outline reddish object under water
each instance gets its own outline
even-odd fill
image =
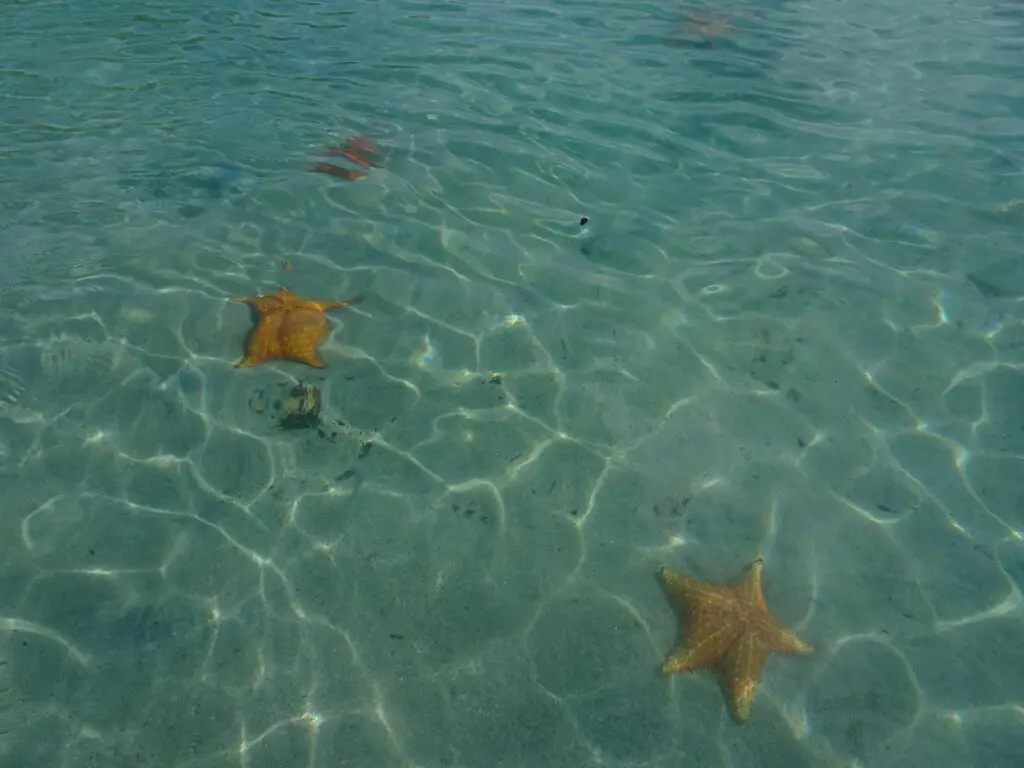
[[[380,155],[380,151],[376,149],[370,137],[361,135],[352,137],[345,143],[345,148],[359,151],[365,153]]]
[[[356,150],[343,148],[332,148],[327,151],[327,156],[341,156],[365,168],[375,168],[380,166],[357,152]]]
[[[350,181],[354,181],[366,176],[365,173],[328,163],[319,163],[313,169],[313,173],[322,173],[334,176]]]
[[[342,156],[353,162],[366,168],[381,167],[367,157],[368,154],[377,155],[381,154],[375,147],[369,137],[363,136],[349,138],[343,146],[328,148],[326,155],[331,156]]]
[[[729,34],[734,29],[733,20],[728,16],[717,12],[696,11],[686,13],[683,20],[679,22],[670,42],[676,45],[702,45],[712,48],[716,48],[716,40]]]
[[[329,156],[342,157],[364,168],[380,168],[379,164],[370,159],[367,155],[382,155],[368,136],[356,136],[348,139],[343,146],[328,148],[325,154]],[[320,163],[312,170],[319,173],[325,173],[352,181],[365,177],[365,173],[345,168],[329,163]]]

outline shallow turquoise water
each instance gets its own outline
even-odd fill
[[[1024,268],[1024,7],[1015,2],[834,3],[354,2],[7,2],[0,31],[0,321],[0,767],[564,766],[1010,766],[1024,748],[1024,505]],[[767,605],[818,652],[809,658],[770,658],[748,724],[734,724],[711,674],[658,675],[678,623],[654,576],[660,565],[715,582],[733,582],[756,556],[764,557]],[[317,300],[365,299],[333,314],[321,372],[286,361],[237,370],[252,316],[229,297],[271,293],[281,284]],[[328,149],[358,134],[374,138],[383,163],[354,184],[310,171]],[[322,389],[320,428],[281,431],[272,406],[297,379]]]

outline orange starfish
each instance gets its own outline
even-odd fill
[[[328,334],[327,310],[348,307],[360,302],[359,298],[346,302],[328,302],[312,301],[301,298],[282,286],[276,294],[257,297],[238,297],[231,300],[247,303],[259,314],[257,323],[250,333],[244,358],[235,367],[250,367],[272,360],[281,358],[303,363],[315,368],[325,368],[317,349]]]
[[[693,45],[698,42],[692,39],[694,32],[701,42],[705,43],[710,47],[716,47],[715,40],[724,36],[732,30],[733,26],[731,19],[720,14],[697,11],[692,13],[687,13],[685,19],[679,23],[672,40],[676,45],[687,44]]]
[[[367,175],[362,172],[345,168],[334,164],[326,163],[318,163],[313,169],[313,173],[323,173],[335,176],[350,181],[354,181],[362,178]]]
[[[366,169],[381,168],[380,164],[370,159],[368,155],[381,155],[370,138],[365,136],[356,136],[348,139],[342,147],[330,147],[325,153],[329,156],[341,156]],[[352,181],[366,177],[366,172],[345,168],[331,163],[318,163],[312,170],[316,173],[324,173]]]
[[[343,146],[329,148],[326,153],[329,156],[342,156],[366,168],[378,168],[382,166],[366,157],[369,154],[378,155],[382,154],[375,147],[369,137],[363,136],[350,137]]]
[[[813,653],[813,649],[791,632],[782,627],[766,606],[762,585],[763,561],[759,558],[750,566],[744,580],[731,586],[717,586],[678,574],[661,567],[659,576],[665,590],[672,599],[681,618],[685,618],[688,628],[687,636],[662,664],[662,672],[667,675],[704,668],[715,668],[722,677],[734,716],[739,723],[747,721],[767,656],[772,652],[805,655]]]

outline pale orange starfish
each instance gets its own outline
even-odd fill
[[[365,136],[356,136],[348,139],[343,146],[330,148],[325,152],[329,156],[341,156],[367,169],[380,168],[380,164],[370,159],[369,155],[381,155],[380,151],[375,147],[372,140]],[[318,163],[312,170],[316,173],[324,173],[351,181],[357,180],[365,177],[365,172],[342,167],[331,163]]]
[[[279,358],[300,362],[315,368],[327,367],[319,355],[318,348],[329,332],[326,310],[348,307],[360,302],[359,298],[347,302],[327,301],[311,301],[302,298],[282,286],[276,294],[256,297],[238,297],[231,300],[247,303],[255,309],[258,319],[248,338],[245,356],[235,367],[249,367]]]
[[[690,38],[693,33],[711,47],[715,47],[715,40],[724,36],[732,30],[733,26],[731,19],[723,14],[711,12],[698,11],[685,14],[686,18],[680,22],[673,39],[676,44],[687,42],[695,42]]]
[[[808,655],[814,650],[790,631],[782,627],[766,606],[762,585],[763,561],[759,558],[751,565],[743,581],[730,586],[719,586],[671,572],[665,568],[660,569],[659,576],[665,590],[672,599],[679,615],[687,625],[685,638],[663,663],[662,672],[667,675],[705,668],[713,668],[721,675],[734,717],[741,723],[747,721],[766,659],[772,653]]]
[[[342,156],[366,168],[380,168],[379,164],[369,159],[368,155],[381,155],[380,151],[376,149],[371,139],[366,136],[356,136],[348,139],[342,147],[332,147],[328,149],[326,154],[330,156]]]

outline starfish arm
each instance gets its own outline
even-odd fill
[[[663,567],[658,573],[666,592],[675,603],[680,617],[686,619],[685,641],[663,662],[662,671],[667,675],[712,666],[736,639],[743,627],[736,619],[733,603],[734,589],[727,587],[717,587],[673,572]]]
[[[766,648],[755,633],[749,632],[742,635],[730,648],[721,661],[720,670],[733,714],[737,721],[742,723],[748,719],[768,653]]]
[[[748,567],[744,580],[737,586],[741,599],[763,611],[768,611],[763,592],[763,572],[764,564],[762,559],[758,558]]]
[[[729,620],[718,620],[718,615],[694,613],[686,630],[686,637],[682,645],[672,652],[662,665],[663,674],[670,675],[714,666],[736,641],[741,629]]]
[[[356,149],[352,148],[342,149],[339,154],[365,168],[378,168],[380,166],[367,158]]]
[[[658,576],[667,595],[674,600],[679,608],[683,611],[687,610],[701,598],[708,600],[720,601],[723,605],[727,603],[728,594],[732,591],[730,587],[717,587],[693,578],[685,576],[663,567],[659,570]]]
[[[350,149],[355,149],[373,154],[380,155],[380,151],[376,149],[370,137],[361,135],[349,138],[346,142],[345,148]]]
[[[804,642],[791,631],[777,625],[773,622],[771,626],[762,630],[762,640],[769,653],[799,655],[810,655],[814,653],[813,647]]]
[[[311,170],[315,173],[322,173],[327,174],[351,181],[353,181],[366,177],[365,173],[328,163],[319,163]]]
[[[696,580],[672,571],[665,567],[661,567],[658,572],[659,579],[665,591],[670,597],[679,594],[693,585],[697,583]]]
[[[297,356],[293,357],[289,356],[289,358],[296,362],[303,363],[313,368],[320,369],[326,368],[326,365],[321,358],[318,352],[314,350],[313,352],[305,356]]]
[[[234,297],[230,300],[248,304],[255,309],[258,315],[263,315],[281,306],[280,299],[276,296],[271,296],[267,297]]]
[[[347,301],[338,301],[318,302],[318,305],[322,311],[337,309],[348,308],[356,305],[362,302],[362,297],[357,297]]]
[[[737,588],[726,586],[717,586],[661,568],[659,572],[659,577],[666,593],[672,599],[681,615],[688,615],[701,606],[706,609],[728,610],[736,602]]]
[[[696,583],[696,580],[672,571],[665,567],[661,567],[658,572],[659,579],[667,593],[671,595],[685,589],[690,585]]]
[[[261,334],[257,330],[251,334],[249,341],[246,346],[245,354],[242,360],[235,366],[241,368],[251,367],[279,357],[281,353],[272,336]]]
[[[314,368],[322,368],[327,367],[318,354],[318,347],[328,334],[328,321],[322,311],[304,308],[296,308],[283,319],[278,334],[278,347],[280,355],[294,361],[304,363]]]

